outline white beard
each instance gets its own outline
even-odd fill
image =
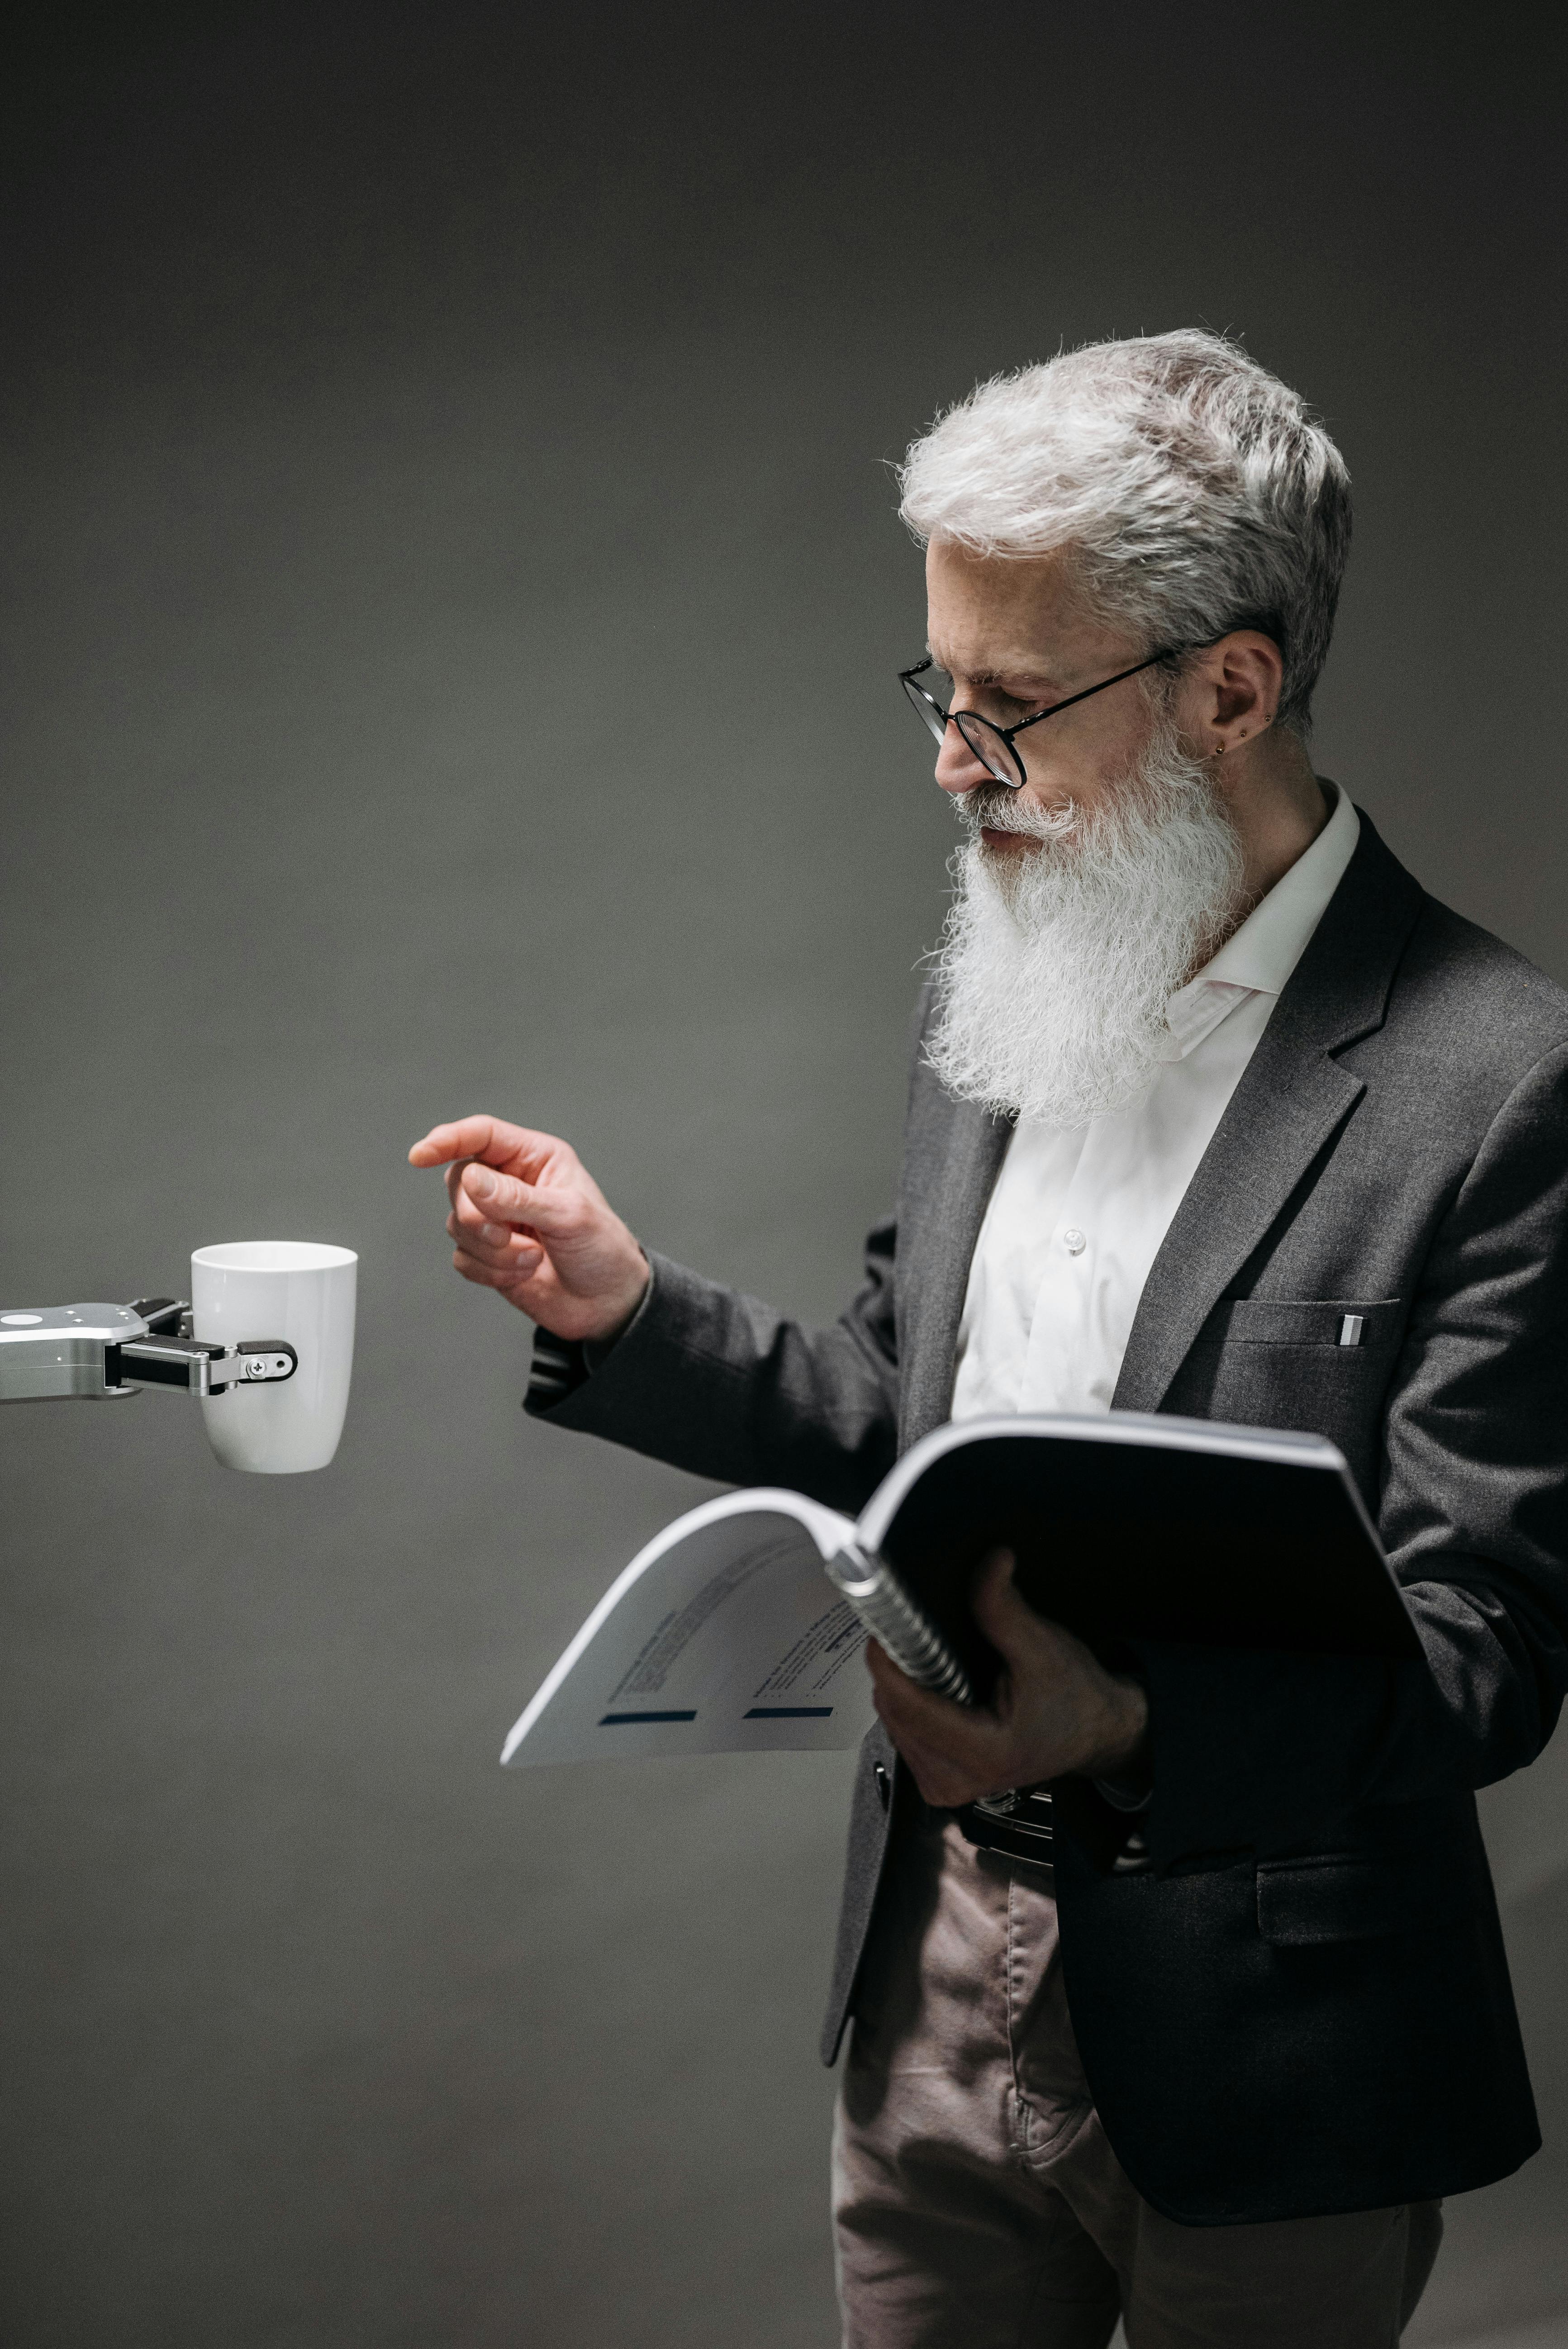
[[[926,1048],[931,1065],[950,1093],[995,1111],[1071,1129],[1127,1105],[1147,1087],[1169,1041],[1165,1006],[1233,926],[1242,905],[1243,857],[1235,830],[1204,768],[1183,754],[1169,724],[1163,722],[1134,769],[1091,812],[1073,803],[1048,812],[1017,801],[1002,786],[980,787],[959,804],[969,826],[1027,832],[1040,845],[1024,852],[991,851],[975,835],[954,857],[956,893],[935,958],[938,1017]]]

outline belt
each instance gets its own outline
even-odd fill
[[[963,1835],[975,1847],[1049,1870],[1054,1857],[1053,1803],[1048,1788],[1041,1785],[976,1800],[960,1808],[954,1815]]]
[[[1047,1786],[1041,1785],[975,1800],[954,1814],[965,1837],[978,1849],[1051,1871],[1054,1858],[1053,1800]],[[1130,1816],[1119,1836],[1108,1843],[1099,1862],[1111,1876],[1149,1873],[1150,1866],[1140,1821],[1135,1827]]]

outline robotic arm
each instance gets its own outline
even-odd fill
[[[236,1345],[198,1340],[191,1335],[191,1309],[184,1300],[150,1297],[128,1305],[90,1303],[37,1309],[0,1310],[0,1402],[56,1399],[107,1399],[136,1393],[144,1385],[173,1387],[198,1397],[215,1398],[242,1384],[284,1382],[297,1369],[296,1350],[284,1340],[258,1339]]]

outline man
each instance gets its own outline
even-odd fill
[[[1506,2175],[1539,2143],[1471,1790],[1530,1762],[1553,1731],[1568,1669],[1568,999],[1504,947],[1427,898],[1305,749],[1350,533],[1345,466],[1295,394],[1222,340],[1182,333],[1092,347],[982,387],[909,452],[902,511],[927,547],[929,662],[904,678],[968,837],[915,1056],[899,1214],[871,1235],[866,1287],[835,1330],[812,1333],[642,1249],[562,1142],[480,1117],[434,1130],[413,1160],[447,1165],[457,1267],[539,1323],[531,1410],[727,1481],[787,1484],[853,1509],[902,1448],[948,1417],[984,1411],[1138,1409],[1322,1432],[1346,1453],[1409,1599],[1426,1665],[1142,1646],[1107,1661],[1031,1613],[994,1558],[974,1604],[1006,1669],[993,1707],[970,1712],[916,1688],[872,1650],[878,1713],[858,1780],[828,2057],[853,2015],[834,2157],[845,2339],[858,2349],[1103,2345],[1122,2310],[1132,2349],[1369,2349],[1397,2340],[1436,2256],[1439,2197]],[[1053,1784],[1054,1868],[1016,1822],[977,1802]]]

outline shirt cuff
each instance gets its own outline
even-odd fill
[[[536,1327],[524,1408],[536,1413],[549,1413],[588,1380],[593,1366],[588,1360],[584,1342],[562,1339],[540,1327]]]
[[[1097,1791],[1111,1808],[1128,1816],[1139,1816],[1148,1809],[1152,1799],[1153,1791],[1152,1783],[1137,1791],[1098,1778],[1092,1781]]]
[[[650,1281],[635,1311],[624,1329],[607,1340],[572,1340],[556,1336],[541,1326],[535,1325],[532,1355],[524,1406],[532,1414],[548,1414],[586,1382],[645,1311],[654,1285],[650,1269]]]

